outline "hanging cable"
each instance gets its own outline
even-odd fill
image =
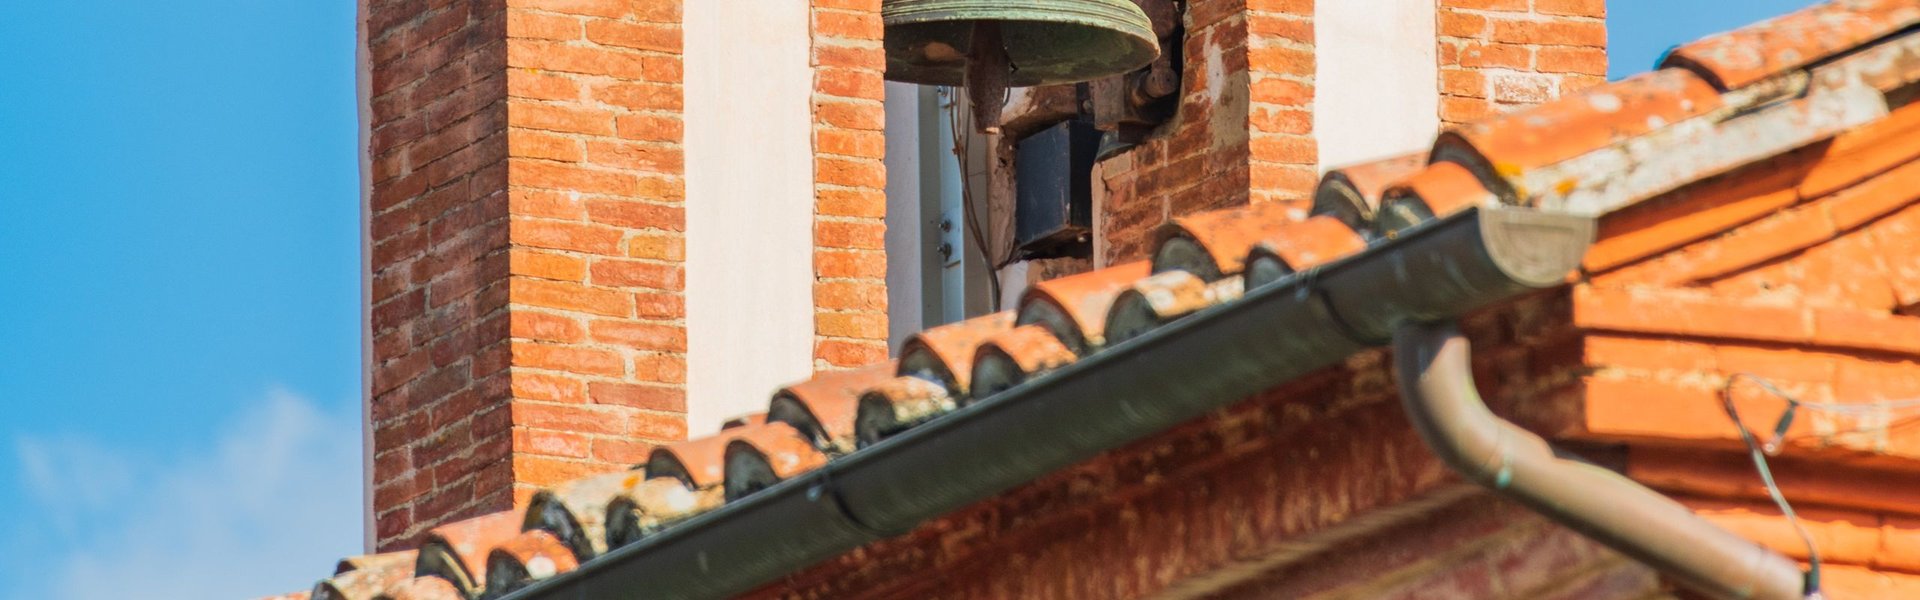
[[[989,304],[992,312],[999,312],[1001,304],[1001,284],[999,280],[999,265],[989,249],[976,211],[970,178],[971,138],[963,127],[959,98],[954,88],[943,88],[949,100],[948,109],[949,126],[952,134],[953,151],[960,167],[963,223],[981,257],[988,279],[990,295]]]
[[[1807,550],[1809,567],[1805,570],[1804,589],[1805,598],[1816,599],[1823,597],[1820,591],[1820,558],[1817,546],[1774,480],[1767,461],[1767,455],[1777,453],[1797,411],[1804,404],[1763,377],[1743,372],[1730,375],[1722,388],[1723,407],[1738,429],[1760,478],[1771,498],[1801,539]],[[1787,401],[1788,406],[1775,427],[1773,439],[1766,442],[1764,449],[1741,418],[1733,398],[1733,387],[1742,378]]]

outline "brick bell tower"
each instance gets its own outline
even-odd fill
[[[364,127],[370,187],[366,198],[370,513],[377,548],[405,547],[438,523],[515,507],[539,487],[642,462],[651,447],[718,424],[702,414],[731,408],[689,405],[690,354],[688,297],[699,293],[753,295],[753,290],[690,291],[689,197],[689,87],[726,83],[687,77],[686,28],[695,15],[679,0],[363,0]],[[797,292],[799,314],[785,336],[798,354],[772,376],[798,380],[814,368],[850,366],[885,359],[884,255],[878,250],[885,208],[879,0],[817,0],[793,10],[794,114],[798,183],[781,189],[779,201],[799,207],[788,235],[800,245]],[[719,227],[704,239],[752,238]],[[717,314],[715,330],[751,321]]]

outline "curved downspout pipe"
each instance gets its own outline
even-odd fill
[[[1786,558],[1703,520],[1678,503],[1607,469],[1559,457],[1544,439],[1492,414],[1479,396],[1471,373],[1468,342],[1452,322],[1404,324],[1393,333],[1396,368],[1404,406],[1415,429],[1439,458],[1467,478],[1653,568],[1694,590],[1722,599],[1801,600],[1807,597],[1800,566]]]

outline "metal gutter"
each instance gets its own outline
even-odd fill
[[[1363,253],[1250,290],[1241,299],[1204,310],[1098,352],[1062,368],[744,498],[509,595],[510,600],[641,598],[718,598],[740,593],[883,537],[905,533],[918,524],[1121,445],[1148,436],[1339,361],[1364,347],[1384,343],[1402,323],[1447,319],[1526,292],[1561,285],[1594,236],[1592,219],[1513,208],[1474,208],[1400,232]]]
[[[1798,565],[1776,553],[1703,520],[1682,505],[1610,470],[1560,456],[1545,440],[1491,413],[1481,400],[1472,378],[1468,342],[1451,322],[1402,325],[1394,334],[1394,352],[1403,402],[1417,431],[1439,457],[1467,478],[1649,566],[1699,592],[1722,599],[1801,600],[1810,596]]]

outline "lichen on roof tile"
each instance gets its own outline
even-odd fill
[[[1668,54],[1660,66],[1685,68],[1697,72],[1723,90],[1740,88],[1787,71],[1829,58],[1920,22],[1920,7],[1909,0],[1839,0],[1816,4],[1808,8],[1682,45]]]
[[[1599,85],[1553,101],[1492,117],[1445,132],[1436,141],[1433,160],[1460,162],[1509,203],[1525,204],[1532,191],[1518,185],[1516,178],[1520,173],[1560,162],[1690,119],[1711,113],[1722,105],[1719,92],[1691,71],[1667,69]]]
[[[725,429],[710,435],[662,446],[653,450],[644,468],[647,478],[673,477],[681,480],[693,489],[705,489],[718,486],[723,482],[724,468],[722,457],[726,443],[738,436],[766,426],[762,424]]]
[[[1118,344],[1145,334],[1173,320],[1212,306],[1238,299],[1244,292],[1244,276],[1233,276],[1209,283],[1190,273],[1183,271],[1171,271],[1144,278],[1117,297],[1108,315],[1107,336],[1110,343]]]
[[[1147,261],[1137,261],[1037,283],[1030,287],[1021,300],[1017,325],[1039,324],[1045,326],[1077,356],[1085,356],[1106,344],[1104,333],[1106,313],[1115,297],[1137,280],[1151,274],[1152,265]]]
[[[616,497],[631,492],[646,476],[641,470],[630,470],[595,476],[569,482],[552,489],[541,490],[534,495],[525,511],[524,529],[549,531],[583,560],[588,560],[607,551],[606,519],[609,505]]]
[[[764,428],[757,429],[753,434],[740,436],[728,444],[726,451],[725,497],[730,501],[747,496],[761,489],[825,465],[828,458],[798,431],[782,423],[774,423]]]
[[[503,511],[447,524],[431,529],[419,552],[415,573],[419,575],[432,575],[445,578],[465,595],[477,595],[485,584],[487,557],[492,549],[520,532],[523,519],[518,511]]]
[[[955,409],[957,403],[944,386],[920,377],[902,376],[887,381],[862,394],[856,424],[858,446],[863,448],[879,442],[890,436]]]
[[[723,502],[723,487],[718,485],[702,489],[689,488],[682,480],[672,477],[660,477],[645,480],[633,488],[618,495],[610,501],[606,516],[606,544],[611,549],[637,542],[677,523],[719,507]]]
[[[898,375],[919,377],[942,384],[955,396],[964,396],[969,388],[974,350],[979,344],[990,337],[1013,327],[1015,321],[1013,312],[1003,311],[958,322],[931,328],[912,336],[902,345],[897,370]]]
[[[968,403],[989,397],[1024,382],[1028,379],[1072,363],[1076,356],[1048,330],[1038,325],[1023,325],[997,335],[980,346],[974,361],[973,390]]]
[[[769,406],[768,421],[787,423],[809,438],[822,450],[835,455],[853,452],[857,446],[855,427],[860,395],[870,388],[880,384],[897,375],[897,363],[888,362],[854,370],[817,373],[812,379],[787,386],[776,393]]]
[[[315,600],[369,600],[390,586],[414,576],[418,552],[411,550],[403,551],[356,557],[340,561],[341,572],[316,584],[310,595]]]
[[[580,561],[569,548],[549,532],[541,530],[530,530],[522,533],[496,547],[489,553],[486,589],[489,596],[496,598],[531,584],[577,568]]]

